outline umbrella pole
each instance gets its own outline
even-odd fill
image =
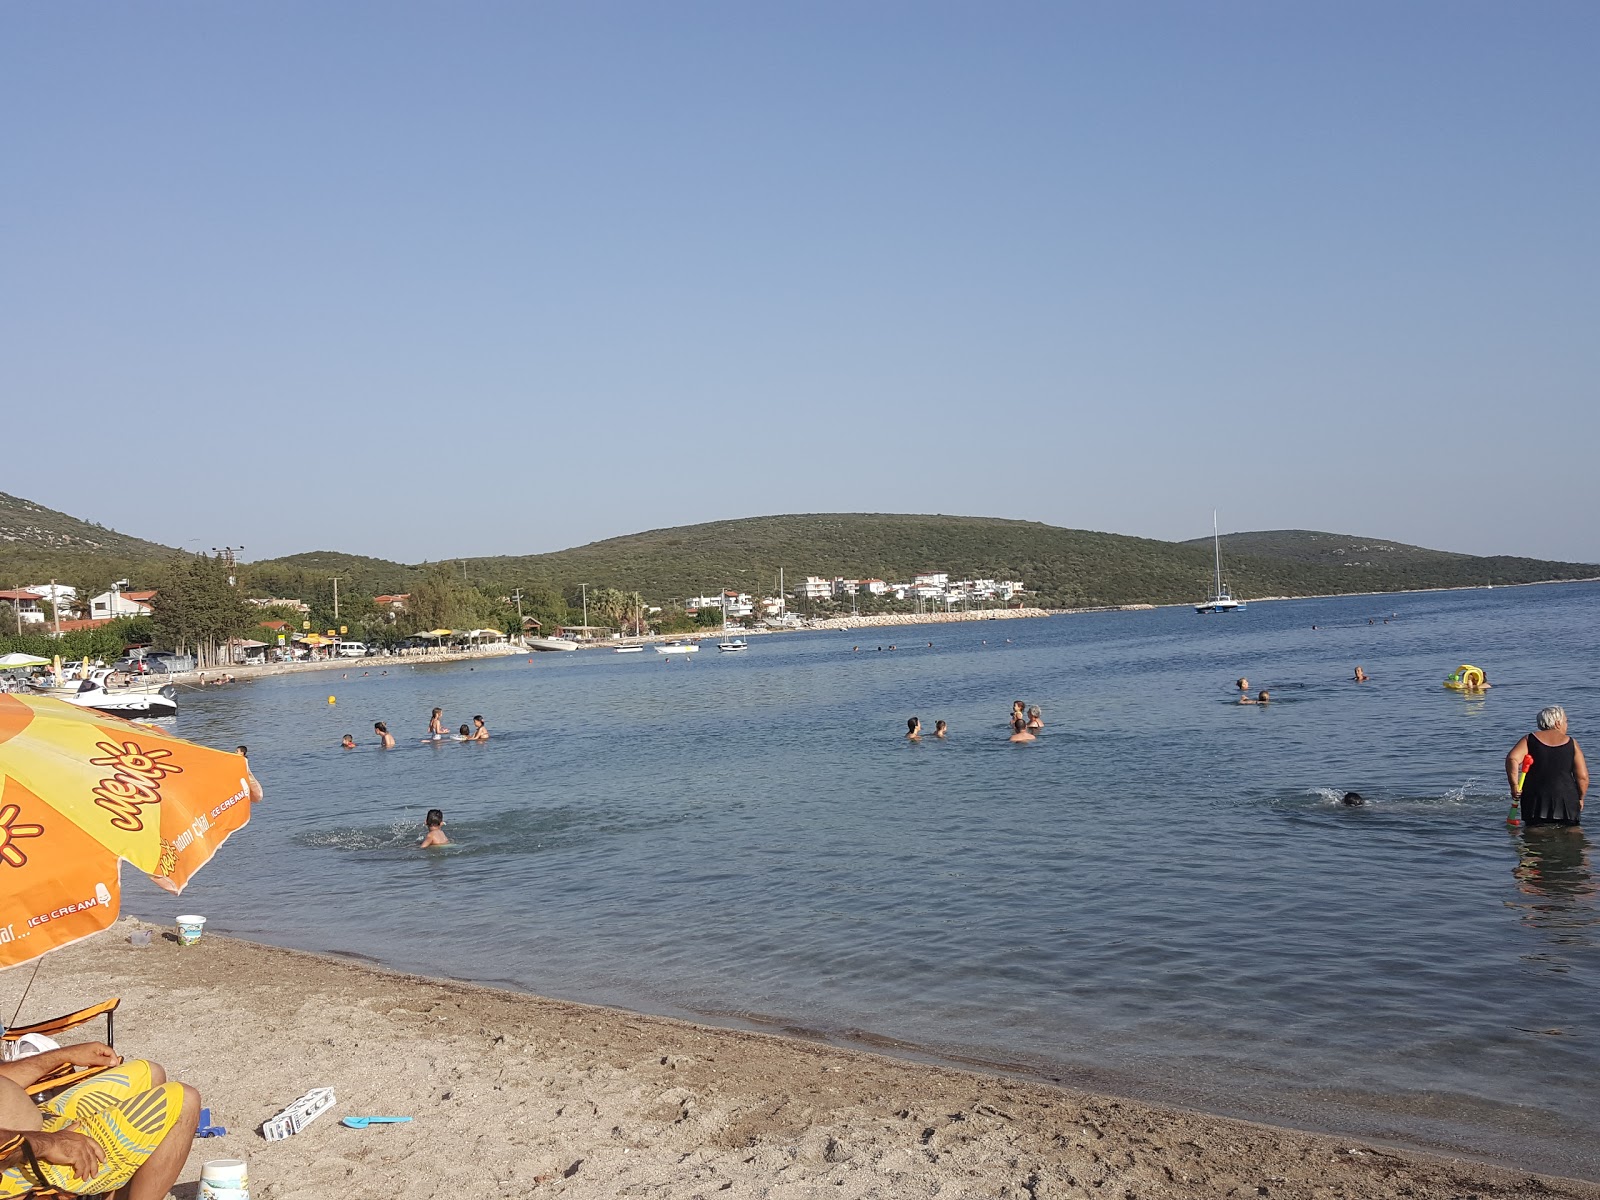
[[[9,1025],[14,1026],[33,983],[36,979],[45,956],[41,955],[35,962],[35,968],[29,979]]]

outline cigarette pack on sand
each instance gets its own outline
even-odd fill
[[[266,1141],[282,1140],[299,1133],[321,1114],[334,1106],[337,1100],[333,1088],[313,1088],[263,1124],[262,1133]]]

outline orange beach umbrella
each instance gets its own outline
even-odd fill
[[[117,918],[120,862],[125,860],[175,895],[251,813],[248,766],[239,755],[207,748],[124,720],[44,696],[0,695],[0,970],[101,931]]]

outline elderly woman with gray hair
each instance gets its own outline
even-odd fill
[[[1566,713],[1559,705],[1540,710],[1536,719],[1537,729],[1520,740],[1506,757],[1506,769],[1513,796],[1520,801],[1522,819],[1526,825],[1579,825],[1589,780],[1584,756],[1577,742],[1568,735]],[[1520,788],[1518,782],[1524,758],[1532,759]]]

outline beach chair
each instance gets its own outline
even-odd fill
[[[114,1012],[120,1004],[120,997],[114,997],[100,1003],[78,1011],[31,1024],[9,1028],[0,1033],[0,1040],[15,1041],[28,1034],[48,1036],[72,1029],[104,1016],[106,1023],[106,1044],[114,1047]],[[64,1066],[55,1073],[26,1088],[30,1095],[36,1096],[65,1087],[98,1073],[100,1068],[75,1068]]]

